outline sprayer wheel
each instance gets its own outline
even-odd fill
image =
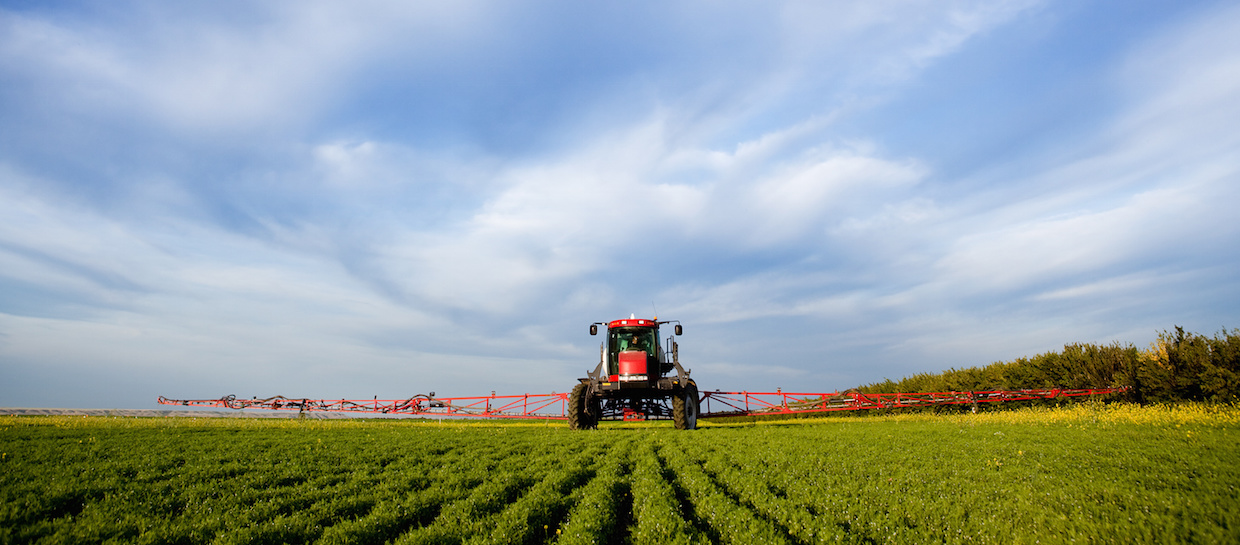
[[[568,414],[569,427],[573,430],[592,429],[597,425],[595,421],[597,417],[591,414],[590,407],[590,403],[587,392],[588,385],[584,383],[580,383],[574,387],[569,397],[567,410]]]
[[[673,399],[673,418],[675,429],[688,430],[696,429],[699,405],[698,396],[698,392],[695,385],[689,384],[676,395]]]

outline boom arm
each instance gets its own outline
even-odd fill
[[[1127,387],[1099,389],[1031,389],[1007,391],[985,391],[918,393],[889,393],[867,394],[857,392],[835,393],[733,392],[703,392],[701,400],[703,410],[699,418],[731,416],[792,414],[889,408],[904,408],[943,405],[972,404],[1044,399],[1112,394],[1127,391]]]
[[[432,415],[507,418],[563,419],[568,395],[564,393],[441,398],[434,397],[433,392],[429,395],[418,395],[402,400],[334,400],[295,398],[276,396],[263,399],[238,399],[233,395],[215,399],[180,400],[158,397],[158,403],[168,405],[227,408],[233,409],[296,410],[302,412],[326,412],[384,414],[426,416]]]
[[[972,404],[1113,394],[1127,391],[1127,387],[1098,389],[1035,389],[1004,391],[863,394],[857,392],[807,393],[761,392],[704,392],[700,394],[701,418],[755,415],[771,415],[944,405]],[[158,397],[158,404],[169,405],[246,409],[287,410],[367,414],[543,419],[566,419],[568,393],[438,398],[431,393],[398,400],[332,400],[283,397],[240,399],[233,395],[215,399],[181,400]]]

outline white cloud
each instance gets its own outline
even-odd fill
[[[811,226],[820,226],[826,217],[831,224],[838,220],[828,214],[864,213],[878,204],[890,199],[894,191],[898,195],[924,176],[924,169],[910,162],[894,162],[849,151],[833,153],[809,164],[794,165],[773,177],[761,181],[753,188],[749,200],[760,210],[754,231],[759,240],[778,240],[794,234],[804,233]]]
[[[1240,136],[1232,127],[1240,117],[1240,108],[1232,98],[1240,91],[1239,49],[1234,37],[1240,29],[1240,10],[1230,9],[1199,20],[1136,50],[1123,74],[1130,91],[1131,107],[1100,133],[1092,148],[1096,153],[1049,168],[1028,178],[995,185],[1001,190],[1011,185],[1043,189],[1031,200],[1011,203],[977,217],[975,233],[962,233],[951,252],[940,260],[941,276],[965,291],[1017,290],[1074,280],[1077,275],[1114,275],[1121,280],[1134,267],[1201,266],[1194,261],[1228,245],[1240,229],[1229,219],[1240,178]]]
[[[12,12],[0,13],[7,37],[0,39],[0,60],[47,85],[50,96],[43,97],[87,115],[93,110],[138,117],[179,129],[266,131],[274,127],[295,128],[312,119],[375,58],[386,58],[385,49],[398,48],[405,63],[414,65],[434,62],[487,32],[493,22],[475,2],[454,2],[451,7],[426,2],[414,5],[375,3],[345,6],[324,2],[301,2],[297,6],[217,5],[220,11],[182,12],[157,3],[134,2],[110,19],[38,18]]]
[[[966,366],[1053,349],[1065,342],[1106,342],[1116,339],[1138,341],[1169,321],[1186,322],[1204,314],[1194,307],[1235,290],[1218,284],[1217,271],[1235,266],[1236,253],[1224,250],[1235,245],[1240,225],[1230,220],[1240,172],[1236,131],[1222,130],[1240,117],[1225,97],[1233,82],[1235,47],[1219,47],[1240,18],[1213,16],[1177,30],[1154,46],[1133,53],[1142,77],[1132,79],[1131,103],[1107,126],[1098,127],[1091,145],[1014,179],[993,180],[982,195],[960,198],[935,189],[936,181],[908,186],[928,174],[906,163],[874,160],[904,176],[869,207],[846,208],[846,216],[825,231],[839,242],[855,240],[871,251],[864,259],[848,254],[845,273],[824,262],[821,274],[801,273],[806,265],[785,263],[715,284],[686,284],[666,292],[686,303],[677,308],[719,328],[789,317],[869,337],[898,360],[922,355],[929,359],[907,370],[911,373],[939,360]],[[1190,59],[1171,56],[1149,61],[1148,50],[1178,51]],[[1205,42],[1206,48],[1176,46],[1184,42]],[[795,202],[815,202],[803,194]]]
[[[823,148],[786,162],[753,165],[746,153],[720,154],[701,147],[667,147],[666,120],[635,124],[625,133],[615,131],[605,143],[594,143],[571,154],[534,165],[512,165],[496,170],[494,186],[501,189],[470,217],[443,230],[426,231],[410,228],[391,236],[391,242],[375,249],[382,274],[415,298],[443,307],[480,312],[514,313],[594,274],[610,275],[628,266],[657,267],[660,259],[676,259],[662,249],[665,241],[716,247],[721,253],[738,255],[760,248],[792,244],[800,239],[819,236],[826,224],[837,222],[836,211],[859,214],[882,206],[892,192],[902,195],[924,174],[922,168],[907,161],[892,161],[877,157],[863,147]],[[674,183],[675,175],[664,170],[673,156],[673,170],[696,168],[705,173],[706,182]],[[747,181],[742,173],[759,175],[757,180]],[[350,156],[369,153],[355,147]],[[701,159],[693,165],[687,158]]]
[[[798,78],[838,78],[846,84],[834,90],[841,97],[852,95],[853,100],[868,94],[886,94],[893,84],[904,83],[938,60],[956,52],[969,42],[1044,4],[1042,0],[1025,0],[990,2],[959,1],[941,2],[913,0],[889,2],[792,2],[782,7],[782,34],[785,58]]]
[[[1107,299],[1134,301],[1164,281],[1189,291],[1205,269],[1233,266],[1237,225],[1229,221],[1238,172],[1236,10],[1225,10],[1170,31],[1136,51],[1114,80],[1125,89],[1115,117],[1081,146],[1014,176],[945,180],[931,159],[884,150],[884,136],[841,122],[913,87],[923,70],[1036,9],[1039,2],[911,2],[875,4],[794,2],[773,6],[632,7],[616,18],[543,4],[523,8],[493,3],[233,6],[238,18],[141,3],[116,19],[0,12],[0,71],[19,83],[5,112],[44,107],[120,144],[106,150],[45,149],[42,156],[74,161],[62,171],[5,151],[0,183],[0,281],[40,288],[74,305],[60,315],[0,314],[8,361],[94,362],[139,374],[168,365],[250,377],[260,394],[303,370],[299,385],[395,383],[392,377],[475,385],[477,375],[534,387],[567,377],[594,357],[593,347],[563,329],[654,298],[662,311],[710,328],[701,338],[718,339],[779,323],[790,327],[769,341],[735,349],[698,345],[698,372],[738,381],[759,374],[802,380],[827,375],[825,362],[946,360],[953,353],[1035,349],[1065,340],[1064,316],[1128,308]],[[143,141],[174,140],[159,152],[188,158],[165,170],[165,156],[130,147],[124,129]],[[94,202],[63,188],[95,189],[112,178],[130,184]],[[863,372],[834,369],[844,388]],[[1092,332],[1133,331],[1137,326],[1080,327]],[[1035,163],[1017,151],[994,162]],[[140,165],[113,162],[119,148]],[[489,141],[504,130],[518,137]]]

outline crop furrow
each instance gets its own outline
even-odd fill
[[[632,479],[633,514],[635,523],[629,530],[631,541],[637,545],[661,545],[667,543],[711,543],[710,536],[697,529],[684,515],[685,511],[672,483],[667,477],[651,442],[647,440],[638,446],[635,458]]]
[[[385,542],[397,538],[412,528],[430,525],[440,514],[443,506],[467,497],[470,492],[485,485],[486,470],[481,469],[502,461],[515,459],[511,452],[499,451],[487,456],[479,456],[473,459],[473,471],[460,471],[461,460],[454,460],[455,456],[449,456],[440,467],[430,473],[432,485],[411,494],[405,493],[395,497],[382,498],[385,492],[389,494],[398,492],[381,487],[381,498],[375,507],[363,517],[338,523],[326,529],[318,542],[326,544],[347,543]]]
[[[720,542],[741,544],[758,543],[780,544],[788,542],[787,538],[768,521],[761,518],[728,497],[722,489],[715,485],[698,464],[677,447],[669,446],[661,450],[670,470],[674,472],[676,480],[687,491],[696,515],[707,521],[717,534]]]
[[[531,478],[541,478],[541,482],[535,485],[517,501],[502,511],[494,522],[491,533],[476,535],[466,542],[473,544],[502,544],[531,543],[535,541],[544,541],[558,530],[562,520],[572,503],[571,491],[594,475],[596,462],[601,449],[594,448],[586,451],[564,462],[560,467],[540,476],[531,474]]]
[[[531,459],[527,456],[507,456],[491,467],[474,466],[474,470],[491,476],[464,498],[443,507],[438,517],[430,524],[404,534],[395,541],[399,544],[412,543],[460,543],[473,536],[486,533],[495,523],[505,506],[511,504],[549,472],[562,464],[572,445],[561,444],[542,452],[538,457]],[[569,460],[584,459],[589,454],[580,453]],[[580,475],[570,475],[570,479],[579,479]]]
[[[573,545],[594,545],[622,542],[627,525],[632,519],[632,502],[630,482],[625,476],[631,470],[630,452],[632,444],[628,441],[622,441],[605,452],[596,476],[579,490],[580,498],[569,514],[567,520],[561,527],[557,543]]]
[[[704,453],[694,448],[697,459],[702,460],[702,467],[708,478],[728,496],[762,516],[797,541],[804,544],[833,542],[842,537],[839,527],[813,515],[810,511],[782,496],[775,493],[759,471],[746,471],[733,460],[726,449],[712,450]]]
[[[840,488],[836,480],[825,480],[825,475],[839,474],[841,470],[823,466],[819,448],[788,448],[764,453],[760,456],[741,449],[726,449],[736,454],[728,457],[736,466],[736,470],[742,474],[759,475],[774,499],[772,503],[785,506],[788,513],[803,513],[809,516],[816,527],[812,532],[820,538],[830,534],[843,542],[860,543],[873,542],[873,538],[855,523],[859,515],[845,510],[850,508],[855,509],[860,506],[840,506],[834,502]],[[798,529],[797,515],[790,515],[790,520],[786,524],[794,536],[806,533],[806,529]]]

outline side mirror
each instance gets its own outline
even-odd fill
[[[674,328],[675,335],[679,336],[683,334],[683,330],[682,325],[678,324],[676,324]]]
[[[590,335],[595,336],[598,332],[598,328],[597,324],[591,324],[590,327]]]

